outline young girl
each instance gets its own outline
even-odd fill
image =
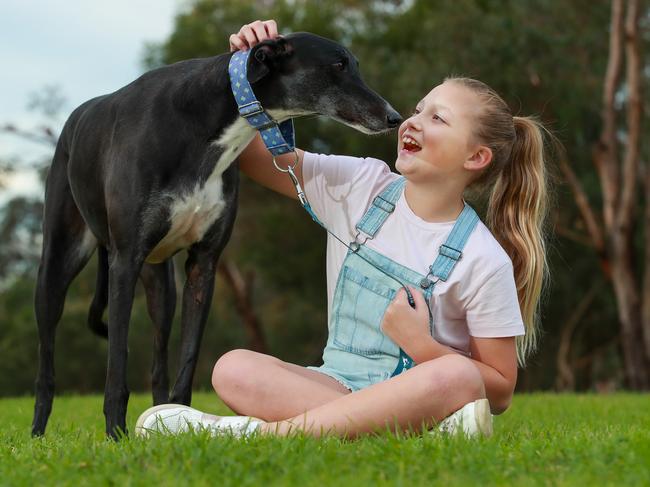
[[[254,432],[282,435],[298,430],[317,436],[328,433],[351,438],[387,427],[393,430],[430,429],[442,421],[446,431],[462,430],[469,434],[491,434],[492,416],[508,409],[516,383],[518,358],[521,364],[536,343],[536,312],[546,269],[542,224],[545,216],[546,186],[543,147],[543,127],[531,118],[513,116],[505,102],[483,82],[465,78],[449,78],[425,95],[398,130],[397,174],[391,172],[387,164],[377,159],[319,155],[297,150],[296,174],[317,217],[333,234],[350,243],[350,249],[329,235],[327,249],[329,335],[322,366],[306,368],[249,350],[233,350],[217,361],[212,378],[215,391],[232,410],[246,416],[218,417],[176,404],[151,407],[137,420],[136,433],[145,435],[151,430],[175,433],[196,427],[245,435]],[[257,182],[295,199],[296,191],[288,176],[274,169],[270,155],[258,135],[238,158],[241,170]],[[231,50],[247,49],[264,40],[278,36],[275,21],[249,23],[230,37]],[[467,190],[490,185],[486,227],[462,198]],[[278,157],[279,164],[292,164],[294,154]]]

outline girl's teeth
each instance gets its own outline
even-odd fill
[[[404,139],[403,137],[403,142],[406,143],[420,147],[418,143],[413,139],[410,137],[405,137]]]
[[[408,136],[404,136],[403,139],[404,149],[410,152],[418,151],[422,148],[421,147],[414,139]]]

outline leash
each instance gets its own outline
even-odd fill
[[[360,247],[367,239],[359,242],[361,233],[359,229],[353,242],[348,244],[331,231],[317,218],[308,201],[294,170],[298,162],[298,156],[295,150],[295,131],[292,119],[279,123],[274,120],[264,109],[261,104],[256,98],[247,77],[247,64],[252,49],[236,51],[230,59],[228,70],[233,95],[240,115],[254,128],[260,132],[263,142],[273,157],[273,163],[278,171],[287,173],[295,187],[299,202],[316,223],[352,252],[391,279],[397,282],[406,292],[409,305],[415,309],[415,301],[411,292],[403,282],[363,256],[358,251]],[[400,347],[400,355],[397,366],[392,377],[413,366],[414,362]],[[277,163],[276,156],[292,152],[296,155],[293,164],[285,168],[281,168]]]
[[[412,307],[416,307],[413,297],[407,286],[400,280],[385,271],[361,255],[357,252],[362,242],[358,241],[361,233],[358,231],[354,241],[350,245],[333,233],[317,218],[308,201],[294,170],[298,162],[298,156],[295,150],[295,131],[292,119],[279,123],[274,120],[264,109],[261,104],[256,98],[247,77],[247,65],[251,50],[242,51],[236,51],[230,59],[228,71],[230,76],[231,88],[241,116],[254,128],[260,132],[263,142],[273,157],[273,163],[277,170],[288,174],[295,188],[300,203],[313,220],[347,248],[378,270],[398,283],[406,291],[409,303]],[[296,155],[293,164],[285,168],[281,168],[277,163],[276,156],[292,152]]]

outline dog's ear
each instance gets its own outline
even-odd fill
[[[279,37],[275,39],[264,41],[256,46],[254,46],[249,58],[248,75],[248,79],[250,83],[255,83],[271,72],[281,60],[291,55],[293,49],[289,42],[284,37]]]

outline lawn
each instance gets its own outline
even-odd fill
[[[0,400],[0,485],[238,485],[294,485],[298,486],[349,485],[396,485],[408,487],[427,485],[650,485],[650,396],[633,394],[595,395],[568,395],[534,394],[517,396],[508,412],[495,419],[495,434],[491,438],[475,440],[434,435],[399,437],[389,434],[349,441],[330,438],[319,440],[306,437],[279,438],[261,437],[244,440],[225,438],[212,439],[204,434],[149,439],[129,438],[117,443],[103,438],[102,398],[98,396],[57,396],[45,438],[33,439],[29,436],[33,405],[33,398],[13,398]],[[193,406],[224,415],[229,410],[210,393],[195,393]],[[137,415],[151,404],[149,395],[133,394],[129,404],[128,427],[132,430]]]

